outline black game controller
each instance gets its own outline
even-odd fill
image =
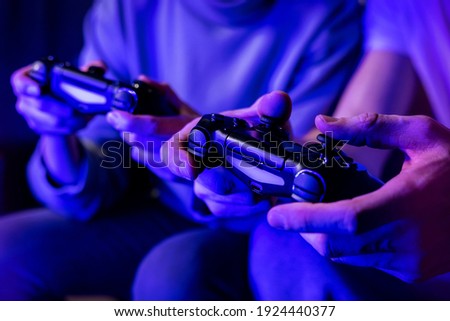
[[[157,116],[168,116],[177,114],[177,109],[170,103],[159,89],[151,86],[144,82],[140,81],[135,81],[129,84],[104,78],[104,70],[98,67],[91,67],[85,72],[76,68],[69,63],[59,61],[50,55],[49,57],[33,62],[29,75],[34,80],[42,87],[43,91],[52,95],[64,101],[82,113],[89,114],[93,114],[106,113],[112,109],[116,109],[126,111],[135,114],[149,114]]]
[[[252,127],[246,121],[217,114],[209,114],[203,116],[196,126],[190,132],[188,144],[188,150],[201,165],[207,167],[223,166],[230,168],[232,172],[256,193],[265,196],[290,197],[298,201],[317,202],[328,202],[351,198],[374,191],[383,185],[381,181],[369,174],[361,165],[356,163],[340,150],[341,144],[322,134],[318,136],[318,141],[303,145],[298,144],[288,140],[288,134],[268,118],[262,118],[260,124]]]

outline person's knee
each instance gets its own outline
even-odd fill
[[[246,238],[240,235],[209,230],[199,230],[185,233],[175,236],[161,243],[150,252],[141,264],[135,280],[133,293],[136,300],[205,300],[244,299],[248,298],[248,289],[246,277],[248,268],[246,264],[247,254],[246,248],[247,244]]]
[[[328,280],[326,276],[327,266],[326,260],[317,253],[296,233],[291,233],[274,229],[264,222],[254,230],[250,244],[250,278],[253,291],[257,299],[264,300],[326,300],[331,298],[332,294],[327,284]]]
[[[48,290],[48,283],[44,276],[52,273],[48,267],[51,258],[48,254],[48,249],[52,248],[56,241],[43,225],[39,223],[41,215],[40,210],[11,214],[0,219],[0,285],[0,300],[32,300],[57,299]]]
[[[198,255],[202,247],[197,236],[198,232],[190,232],[175,236],[157,245],[144,259],[141,263],[136,276],[133,289],[134,298],[138,300],[186,300],[192,293],[196,286],[197,281],[197,276],[203,274],[201,260],[203,255]]]

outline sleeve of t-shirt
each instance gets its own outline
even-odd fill
[[[401,29],[402,11],[400,7],[402,1],[382,0],[368,0],[366,5],[365,14],[365,50],[384,50],[393,51],[399,53],[406,53],[407,49]]]
[[[96,0],[86,16],[84,22],[84,45],[79,58],[79,64],[82,65],[99,60],[103,62],[107,67],[107,78],[118,79],[125,81],[130,78],[127,60],[129,56],[127,53],[127,28],[124,17],[126,11],[126,7],[121,0]]]
[[[67,186],[58,186],[52,181],[44,162],[39,144],[30,160],[28,167],[28,179],[33,193],[38,200],[49,208],[61,214],[75,219],[86,220],[103,210],[109,208],[121,199],[128,184],[129,176],[123,162],[127,159],[126,150],[119,135],[106,121],[102,114],[94,118],[85,129],[77,133],[85,160],[82,167],[78,182]],[[119,33],[116,42],[110,40],[110,33],[116,32],[121,27],[115,19],[118,9],[115,1],[108,0],[106,1],[97,1],[85,19],[85,44],[80,60],[82,64],[94,60],[102,60],[110,67],[109,77],[119,78],[124,71],[120,59],[120,52],[116,50],[121,38]]]

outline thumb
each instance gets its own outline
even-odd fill
[[[409,182],[400,176],[397,176],[376,191],[352,199],[339,201],[331,203],[317,203],[297,202],[275,206],[268,212],[268,221],[271,226],[282,229],[301,232],[322,233],[338,233],[351,234],[364,232],[400,218],[404,215],[409,215],[402,208],[402,204],[408,200],[408,186]]]
[[[280,91],[274,91],[270,93],[263,96],[257,100],[255,104],[258,115],[263,122],[267,122],[271,124],[282,126],[286,124],[290,117],[292,110],[292,102],[288,94],[284,92]]]

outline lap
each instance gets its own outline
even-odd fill
[[[134,286],[134,295],[136,300],[247,300],[251,298],[247,277],[248,239],[246,235],[213,229],[198,229],[173,236],[161,243],[150,252],[141,264]]]
[[[445,274],[425,282],[414,284],[405,283],[381,271],[370,268],[363,268],[335,263],[321,256],[298,234],[274,229],[264,223],[257,228],[252,236],[250,244],[250,276],[253,290],[257,299],[266,300],[450,300],[450,274]]]
[[[152,246],[169,236],[191,227],[192,224],[171,213],[158,203],[146,208],[134,208],[124,212],[118,212],[86,222],[79,222],[62,217],[46,209],[38,209],[6,215],[0,218],[0,287],[0,297],[4,299],[61,299],[68,295],[108,295],[120,299],[129,299],[131,284],[138,264]]]

